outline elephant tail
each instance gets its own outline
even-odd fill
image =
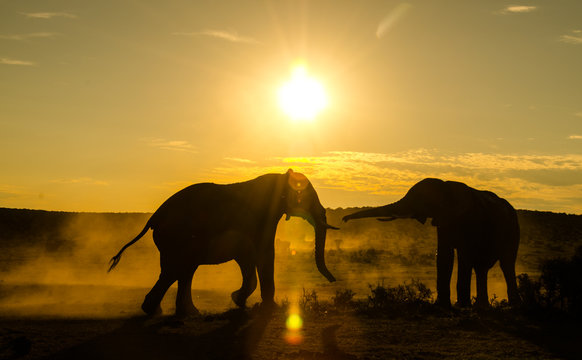
[[[151,217],[150,219],[146,224],[142,231],[132,240],[123,246],[119,252],[110,260],[110,266],[108,270],[108,272],[109,272],[114,269],[119,262],[121,258],[122,253],[126,250],[125,249],[132,245],[145,235],[145,234],[151,227]]]

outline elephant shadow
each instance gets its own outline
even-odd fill
[[[52,355],[46,359],[86,359],[90,360],[107,359],[116,360],[139,359],[143,360],[158,359],[250,359],[272,317],[272,309],[262,309],[252,314],[243,309],[233,309],[224,313],[184,322],[173,317],[151,318],[144,316],[129,319],[119,328],[112,332],[97,337],[56,354]]]

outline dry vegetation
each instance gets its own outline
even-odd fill
[[[396,358],[434,359],[441,358],[582,358],[582,350],[579,344],[582,301],[582,216],[524,211],[519,211],[522,234],[518,265],[519,287],[524,303],[521,308],[509,308],[505,301],[505,288],[497,265],[490,273],[491,309],[460,309],[444,310],[433,305],[435,277],[434,251],[436,244],[434,228],[405,220],[387,223],[365,220],[343,224],[341,231],[329,232],[326,259],[338,282],[330,284],[316,271],[313,256],[312,230],[304,221],[281,222],[276,243],[276,295],[279,306],[274,309],[262,309],[256,305],[246,310],[235,310],[228,294],[240,286],[240,275],[235,264],[203,267],[197,272],[193,286],[195,303],[204,316],[180,322],[170,315],[150,319],[141,316],[139,309],[143,297],[158,276],[157,252],[149,235],[128,250],[115,273],[106,274],[107,260],[142,228],[149,214],[80,214],[0,209],[0,358],[127,359],[193,359],[249,358],[258,359],[373,359]],[[301,330],[291,333],[285,326],[287,315],[297,308],[304,322]],[[328,212],[329,223],[339,225],[342,216],[351,210],[336,209]],[[163,304],[166,315],[172,313],[175,288],[171,288]],[[248,303],[259,302],[258,289]]]

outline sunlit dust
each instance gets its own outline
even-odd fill
[[[293,120],[312,121],[328,104],[328,98],[322,84],[308,75],[304,66],[296,66],[292,72],[291,79],[282,85],[278,92],[278,96],[279,104],[284,113]]]

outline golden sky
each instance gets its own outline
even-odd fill
[[[582,2],[578,1],[190,1],[101,1],[41,0],[35,1],[1,1],[0,6],[0,206],[73,211],[153,211],[170,195],[188,184],[205,181],[226,183],[246,180],[267,172],[283,172],[290,167],[306,174],[318,191],[326,207],[381,205],[399,199],[411,185],[427,176],[466,182],[469,186],[490,190],[509,200],[517,208],[582,213]],[[279,107],[277,93],[299,63],[325,88],[328,104],[311,122],[292,121]]]

